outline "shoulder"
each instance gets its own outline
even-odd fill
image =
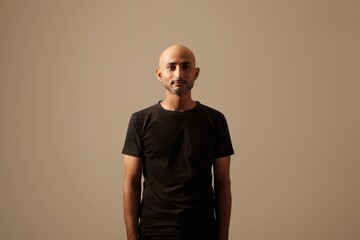
[[[227,121],[225,116],[223,113],[216,109],[208,106],[206,105],[200,104],[199,106],[202,117],[203,117],[209,121],[215,128],[222,129],[227,126]]]
[[[218,117],[223,118],[224,116],[224,114],[218,110],[216,109],[203,104],[202,105],[199,101],[199,105],[200,111],[205,113],[209,115],[214,117]]]
[[[132,114],[132,118],[141,118],[146,117],[153,114],[153,113],[157,111],[158,105],[158,103],[153,105],[137,111],[133,113]]]

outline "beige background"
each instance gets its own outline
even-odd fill
[[[121,150],[130,113],[155,103],[163,97],[164,92],[154,75],[159,53],[170,44],[183,43],[195,51],[201,72],[193,93],[195,99],[222,111],[227,116],[236,153],[232,162],[233,211],[231,229],[231,239],[262,240],[360,240],[360,46],[360,1],[341,0],[335,1],[305,0],[171,1],[59,0],[55,1],[39,0],[0,0],[0,119],[1,123],[0,200],[0,240],[25,240],[125,239],[122,205],[122,182],[123,174]]]

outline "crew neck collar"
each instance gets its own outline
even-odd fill
[[[157,105],[158,109],[159,109],[164,112],[175,114],[185,114],[194,112],[198,109],[201,104],[199,101],[195,101],[195,103],[196,103],[194,107],[188,110],[184,111],[178,111],[168,110],[164,108],[161,104],[162,101],[158,101]]]

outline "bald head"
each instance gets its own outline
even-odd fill
[[[196,65],[195,57],[192,51],[186,47],[182,45],[177,44],[169,47],[162,52],[159,59],[159,65],[156,71],[156,76],[159,81],[163,84],[168,94],[174,94],[178,96],[191,96],[191,90],[199,74],[200,69]]]
[[[188,48],[184,46],[179,44],[174,44],[176,45],[172,45],[163,51],[160,56],[159,61],[159,67],[163,66],[171,62],[171,59],[182,59],[185,61],[190,61],[193,66],[196,66],[196,60],[194,55],[192,51]]]

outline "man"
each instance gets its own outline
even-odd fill
[[[227,240],[228,236],[231,207],[231,196],[229,172],[230,168],[230,155],[234,154],[227,124],[223,114],[192,99],[191,90],[200,70],[196,65],[195,57],[191,50],[181,45],[172,45],[161,53],[155,77],[163,84],[166,93],[164,100],[150,107],[135,113],[131,117],[123,150],[125,170],[124,189],[124,213],[128,240]],[[143,193],[141,201],[141,185],[142,173],[144,177]]]

